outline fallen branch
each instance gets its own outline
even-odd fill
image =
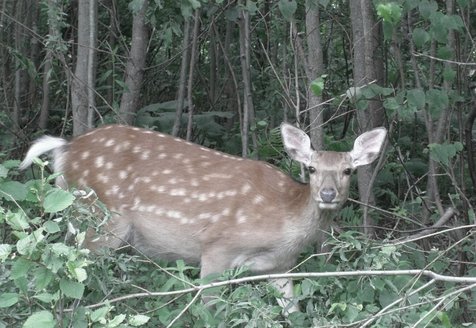
[[[449,207],[441,217],[431,226],[413,235],[406,237],[403,241],[399,241],[399,243],[404,242],[411,240],[420,239],[420,238],[428,235],[434,232],[434,230],[442,227],[452,216],[456,214],[455,208]]]
[[[440,281],[462,283],[476,283],[476,277],[458,277],[441,275],[429,270],[415,270],[395,270],[383,271],[363,270],[355,271],[333,272],[290,273],[277,274],[259,275],[233,279],[201,285],[174,291],[162,292],[146,292],[129,294],[94,304],[85,306],[85,308],[91,309],[118,302],[134,298],[171,296],[176,295],[196,292],[200,293],[207,289],[224,286],[250,282],[286,278],[292,279],[315,278],[343,277],[364,276],[390,276],[403,275],[426,276],[436,281]],[[68,309],[63,312],[70,312],[74,309]]]

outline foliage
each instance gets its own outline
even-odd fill
[[[457,294],[460,284],[440,282],[414,292],[429,281],[424,278],[405,276],[338,278],[339,271],[409,269],[429,269],[441,274],[476,276],[474,244],[475,196],[469,160],[474,144],[474,128],[467,123],[475,103],[470,77],[475,61],[475,9],[472,1],[398,0],[362,1],[371,6],[377,20],[372,38],[383,42],[369,60],[385,62],[380,78],[360,88],[353,79],[352,51],[359,40],[353,40],[348,1],[332,0],[226,1],[218,0],[149,1],[147,19],[150,35],[145,73],[136,125],[169,132],[175,118],[177,88],[185,21],[199,8],[201,25],[198,41],[198,57],[192,89],[194,108],[192,141],[233,154],[241,154],[240,109],[242,94],[238,24],[241,9],[250,13],[251,76],[256,120],[250,123],[251,157],[271,162],[301,181],[305,170],[284,156],[278,126],[282,120],[299,120],[302,127],[312,126],[306,95],[311,93],[323,98],[324,132],[328,150],[349,150],[358,128],[355,117],[375,102],[381,104],[390,133],[389,144],[373,184],[377,207],[368,210],[376,225],[374,241],[368,241],[360,234],[363,212],[357,205],[347,203],[337,219],[342,231],[330,233],[328,243],[331,253],[326,260],[309,248],[296,272],[336,271],[335,278],[296,280],[296,290],[302,311],[285,319],[275,301],[276,291],[267,281],[217,288],[213,307],[204,306],[195,293],[129,299],[118,302],[102,302],[140,291],[175,291],[198,283],[198,269],[185,264],[158,262],[130,251],[93,255],[81,247],[87,228],[100,230],[109,214],[95,198],[90,204],[91,191],[67,191],[51,187],[56,175],[46,175],[45,162],[33,171],[39,178],[24,179],[17,171],[18,161],[30,140],[44,132],[36,129],[42,101],[49,96],[48,134],[70,134],[72,123],[70,103],[71,73],[76,62],[76,1],[42,1],[37,14],[21,1],[4,2],[0,54],[1,65],[0,158],[0,321],[0,326],[50,327],[151,326],[268,327],[292,327],[359,325],[372,318],[371,327],[420,326],[437,327],[474,327],[476,303],[475,288]],[[96,125],[117,122],[121,97],[127,90],[124,74],[132,36],[132,18],[144,0],[103,2],[98,8],[98,64],[96,68]],[[313,80],[304,77],[309,64],[302,52],[313,51],[306,46],[306,13],[318,7],[324,68]],[[393,245],[394,240],[417,234],[438,220],[449,206],[458,213],[425,239]],[[47,51],[53,53],[51,70],[43,71]],[[227,279],[248,274],[239,268],[219,279]],[[183,137],[188,118],[184,114],[180,133]],[[42,81],[46,76],[51,92],[44,91]],[[350,198],[359,197],[355,186]]]

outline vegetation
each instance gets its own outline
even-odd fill
[[[0,285],[0,327],[192,327],[345,327],[476,327],[475,204],[476,195],[475,132],[476,107],[474,95],[476,8],[472,1],[398,0],[393,1],[289,0],[181,0],[77,0],[7,1],[0,1],[0,103]],[[225,152],[269,161],[302,180],[301,170],[283,155],[278,128],[281,121],[292,121],[309,131],[314,147],[348,151],[356,134],[383,125],[389,129],[388,148],[377,164],[358,171],[350,201],[340,213],[326,243],[326,253],[307,249],[293,272],[307,276],[294,276],[301,312],[284,317],[274,297],[278,294],[265,277],[250,277],[245,267],[223,273],[218,287],[197,278],[199,269],[181,261],[167,263],[127,249],[95,255],[80,247],[88,227],[100,229],[110,213],[98,200],[84,202],[90,191],[57,189],[53,184],[56,174],[49,174],[47,162],[38,161],[32,171],[18,172],[19,161],[30,142],[40,134],[78,135],[93,127],[111,123],[132,124],[170,133]],[[199,297],[208,292],[216,298],[206,307]]]

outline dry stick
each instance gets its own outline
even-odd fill
[[[476,277],[457,277],[438,274],[430,270],[424,270],[413,269],[409,270],[390,270],[386,271],[380,270],[365,270],[334,272],[322,272],[300,273],[273,274],[252,276],[227,280],[200,285],[189,288],[166,292],[135,293],[121,296],[110,300],[86,306],[84,307],[89,309],[96,308],[104,305],[134,298],[166,296],[176,295],[201,291],[212,288],[249,282],[287,278],[292,279],[315,278],[342,277],[365,276],[384,276],[407,275],[413,275],[426,276],[438,281],[461,283],[471,283],[476,284]],[[71,308],[64,311],[71,312]]]
[[[436,282],[437,281],[433,279],[428,282],[410,293],[400,298],[389,304],[383,308],[368,320],[359,327],[363,328],[369,325],[379,317],[385,314],[387,310],[391,308],[405,299],[419,292],[424,289],[425,289]]]
[[[196,301],[203,290],[198,290],[198,291],[191,301],[185,306],[182,310],[167,326],[167,328],[172,327],[175,322],[185,313],[192,304]]]
[[[411,305],[403,306],[396,309],[390,310],[385,313],[380,314],[378,315],[374,315],[376,318],[402,311],[414,308],[431,303],[435,301],[439,301],[462,293],[466,291],[471,289],[476,288],[476,284],[470,284],[472,285],[465,286],[445,295],[438,297],[432,300],[428,300],[416,303],[412,303]],[[341,325],[341,327],[355,327],[362,322],[364,322],[364,320],[360,320],[360,321],[349,323],[351,324]]]
[[[434,230],[442,226],[456,213],[454,209],[455,208],[449,207],[441,217],[430,227],[413,235],[406,238],[401,241],[397,241],[399,243],[416,240],[416,239],[420,239],[421,237],[426,236],[434,232]]]

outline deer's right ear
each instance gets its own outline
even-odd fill
[[[291,158],[309,167],[311,161],[311,157],[313,152],[311,145],[310,139],[306,133],[300,129],[286,123],[281,123],[281,132],[283,140],[284,148]]]

